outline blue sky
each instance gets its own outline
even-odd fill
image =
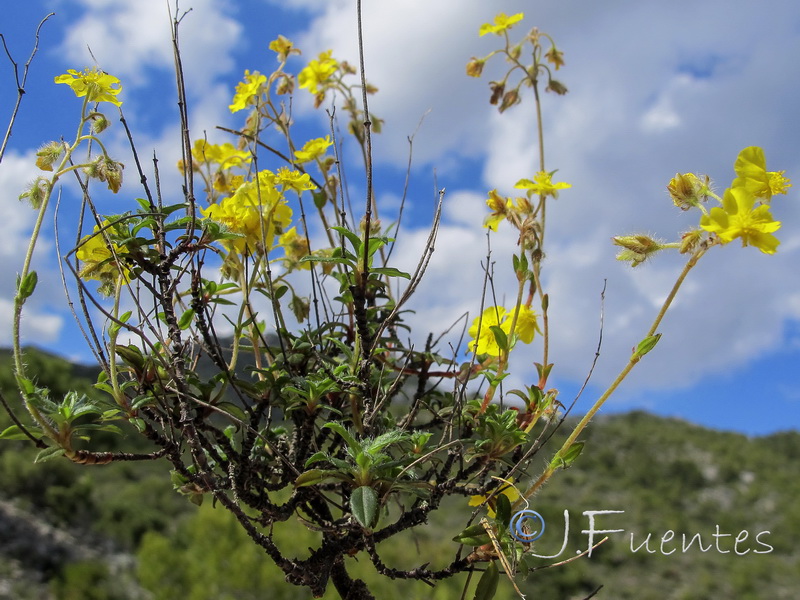
[[[664,255],[634,270],[614,260],[613,234],[650,233],[669,240],[696,223],[671,205],[664,187],[677,170],[709,174],[721,191],[733,179],[733,162],[740,149],[754,144],[765,148],[769,168],[800,178],[798,99],[800,88],[800,5],[791,0],[769,2],[769,16],[763,4],[744,1],[543,1],[490,3],[474,0],[365,1],[367,76],[380,89],[370,108],[387,123],[375,142],[378,199],[387,219],[397,210],[408,154],[408,136],[414,134],[414,163],[405,226],[399,237],[396,266],[409,270],[415,263],[433,211],[435,182],[446,189],[445,218],[430,270],[414,301],[414,326],[437,332],[467,310],[474,316],[480,306],[481,262],[486,253],[483,203],[489,188],[510,194],[517,179],[533,176],[537,164],[531,99],[499,116],[488,104],[488,80],[501,74],[490,63],[480,81],[464,76],[466,61],[494,49],[498,38],[478,38],[477,29],[498,11],[527,13],[519,31],[535,26],[554,36],[568,63],[559,74],[571,93],[544,99],[548,167],[573,184],[550,208],[546,283],[550,294],[556,384],[567,402],[590,367],[598,337],[601,289],[606,280],[604,346],[590,387],[577,406],[584,409],[624,364],[682,266],[679,257]],[[800,427],[800,277],[800,211],[797,186],[773,202],[773,215],[783,222],[779,252],[772,257],[734,243],[710,253],[692,273],[676,305],[661,327],[664,337],[603,411],[641,408],[714,427],[755,434]],[[158,151],[166,194],[179,199],[177,116],[166,0],[33,0],[5,5],[0,28],[20,66],[28,58],[36,25],[51,10],[57,14],[45,24],[10,147],[0,166],[0,259],[0,332],[9,332],[14,282],[34,215],[15,198],[36,172],[33,155],[40,143],[73,133],[80,105],[65,87],[52,84],[54,75],[93,64],[87,46],[103,69],[123,79],[124,110],[144,157]],[[304,51],[288,67],[296,71],[322,50],[333,49],[336,58],[357,62],[354,0],[182,0],[181,9],[192,8],[181,29],[193,136],[229,142],[214,126],[242,124],[226,109],[245,68],[269,72],[276,64],[266,44],[282,32]],[[78,359],[89,356],[67,312],[51,234],[36,255],[41,282],[23,327],[27,341]],[[313,110],[307,93],[299,91],[293,114],[308,139],[328,133],[327,116]],[[513,290],[513,275],[505,264],[516,240],[501,233],[492,240],[499,289]],[[0,115],[5,123],[17,96],[8,60],[0,60]],[[122,194],[98,198],[101,211],[122,212],[139,192],[130,168]],[[516,383],[531,382],[531,362],[538,359],[536,345],[516,354]],[[66,231],[78,200],[70,185],[65,186],[59,219]],[[113,149],[128,166],[119,125],[107,134]],[[362,182],[353,179],[356,198]]]

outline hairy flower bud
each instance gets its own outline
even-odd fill
[[[679,250],[681,254],[685,254],[693,252],[703,240],[705,233],[701,230],[692,230],[683,234],[681,238]]]
[[[43,171],[52,171],[53,169],[52,165],[57,161],[63,151],[65,146],[62,142],[51,141],[38,149],[36,153],[36,166]]]
[[[656,252],[660,250],[664,247],[661,243],[650,237],[645,235],[638,234],[629,236],[616,236],[612,238],[614,244],[623,248],[617,255],[617,260],[632,262],[631,266],[636,267]]]
[[[20,201],[27,200],[34,209],[39,209],[41,205],[48,193],[49,183],[45,177],[39,177],[29,184],[29,186],[18,197]]]
[[[110,123],[106,117],[101,113],[95,112],[90,115],[92,119],[91,128],[94,134],[98,134],[102,132],[110,126]]]
[[[696,206],[707,199],[707,194],[710,180],[706,175],[702,181],[696,174],[688,173],[684,174],[676,173],[667,186],[667,189],[674,204],[679,208],[684,211]]]
[[[95,178],[103,182],[107,183],[108,188],[114,193],[118,192],[122,184],[122,172],[124,165],[120,162],[115,161],[107,156],[103,155],[84,168],[84,172],[91,178]]]

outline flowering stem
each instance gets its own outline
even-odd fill
[[[575,427],[570,435],[557,452],[555,457],[564,456],[594,416],[627,376],[633,368],[640,361],[641,356],[634,352],[628,362],[615,379],[603,393]],[[646,335],[645,339],[654,335],[657,329],[689,272],[695,266],[702,255],[708,250],[702,247],[690,257],[661,307]],[[551,477],[558,467],[558,462],[554,458],[536,481],[522,496],[514,505],[517,506],[530,497]]]
[[[533,270],[536,288],[542,303],[543,347],[542,365],[546,367],[548,363],[549,353],[549,320],[547,316],[547,306],[544,302],[544,292],[541,282],[541,252],[533,255]],[[531,81],[535,100],[537,124],[537,133],[539,152],[539,172],[545,172],[545,161],[543,127],[543,122],[540,98],[538,87],[538,80],[534,77]],[[544,239],[546,220],[546,194],[540,194],[539,204],[540,208],[540,229],[538,235],[538,250],[542,250],[544,246]]]

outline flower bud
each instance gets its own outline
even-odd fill
[[[466,67],[466,74],[471,77],[480,77],[485,63],[485,60],[473,57]]]
[[[276,87],[276,94],[281,95],[291,94],[294,89],[294,79],[291,75],[284,74],[279,78],[278,83]]]
[[[101,113],[94,112],[91,116],[92,121],[91,126],[92,133],[99,134],[110,126],[110,123],[106,117]]]
[[[617,255],[617,260],[626,261],[630,261],[634,268],[646,260],[653,254],[663,248],[663,245],[649,236],[638,234],[640,235],[622,236],[616,236],[612,238],[614,244],[623,248]]]
[[[512,106],[519,103],[520,99],[518,91],[514,89],[506,93],[503,97],[503,99],[499,109],[501,113],[503,112]]]
[[[681,174],[677,172],[666,187],[674,204],[679,208],[684,211],[696,206],[707,199],[708,186],[710,181],[708,176],[704,176],[704,182],[696,175],[692,173]]]
[[[683,234],[681,238],[679,250],[681,254],[685,254],[693,252],[702,241],[704,237],[704,232],[701,230],[692,230]]]
[[[48,194],[49,182],[43,177],[39,177],[29,184],[28,188],[19,195],[19,201],[27,200],[34,209],[39,209],[42,203]]]
[[[89,178],[95,178],[103,182],[107,182],[108,189],[115,193],[118,192],[122,184],[122,171],[124,166],[121,162],[117,162],[106,156],[102,155],[83,169]]]
[[[381,221],[373,217],[370,220],[370,236],[372,237],[377,236],[381,234]],[[365,230],[366,226],[366,216],[363,216],[359,224],[359,231],[363,234]]]
[[[505,86],[504,82],[490,82],[490,88],[492,92],[490,99],[490,104],[495,105],[499,102],[500,98],[503,97]]]
[[[64,144],[56,141],[51,141],[38,149],[36,153],[36,166],[43,171],[52,171],[53,169],[52,165],[57,161],[64,149]]]
[[[566,86],[560,82],[554,79],[550,79],[547,86],[546,91],[551,91],[559,95],[565,95],[568,91]]]

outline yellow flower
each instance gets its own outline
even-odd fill
[[[270,42],[269,49],[277,53],[277,57],[280,62],[284,62],[292,54],[301,54],[300,50],[296,49],[291,41],[282,35],[279,35],[276,39]]]
[[[519,339],[525,343],[531,343],[535,335],[539,330],[535,312],[525,305],[521,305],[517,319],[516,332],[519,336]],[[511,320],[511,314],[504,325],[508,327],[507,335],[510,332]],[[507,328],[503,327],[505,331]]]
[[[81,72],[71,69],[65,74],[55,77],[54,82],[58,84],[63,83],[69,85],[73,90],[77,97],[86,97],[91,102],[109,102],[119,107],[123,103],[115,97],[123,90],[119,79],[96,68],[92,69],[86,68]]]
[[[241,253],[261,253],[274,247],[276,235],[280,235],[291,221],[292,211],[276,186],[276,176],[269,171],[265,170],[259,173],[256,180],[243,183],[233,194],[201,211],[204,216],[225,225],[230,231],[241,235],[241,237],[223,241],[223,246],[230,251]]]
[[[552,46],[545,55],[547,61],[554,65],[556,71],[565,64],[563,57],[563,52],[557,49],[556,46]]]
[[[486,23],[481,26],[479,30],[479,35],[482,36],[488,33],[499,35],[509,29],[515,24],[524,18],[524,13],[519,13],[509,16],[501,12],[496,15],[494,19],[494,24]]]
[[[249,104],[253,103],[253,99],[261,94],[261,88],[266,82],[267,78],[256,70],[251,74],[249,70],[245,70],[244,80],[237,85],[234,97],[231,104],[228,109],[233,113],[243,109]]]
[[[279,237],[279,245],[285,249],[287,266],[291,266],[302,269],[310,269],[311,263],[307,262],[301,263],[299,261],[310,253],[309,240],[305,237],[297,235],[296,227],[293,227]]]
[[[764,153],[762,147],[752,146],[742,150],[739,154],[734,166],[737,176],[732,185],[734,187],[744,186],[757,198],[761,198],[769,202],[773,194],[786,194],[791,184],[789,179],[783,176],[785,171],[775,172],[767,172]]]
[[[514,486],[510,485],[505,485],[500,492],[500,494],[506,496],[512,504],[520,498],[520,494]],[[490,518],[495,518],[496,515],[495,510],[497,493],[488,495],[492,497],[486,505],[487,513]],[[483,495],[474,495],[470,497],[468,505],[471,506],[482,506],[489,496]],[[512,482],[514,480],[508,480]]]
[[[277,182],[283,186],[283,190],[292,189],[299,193],[308,190],[313,190],[317,188],[310,180],[310,174],[304,173],[294,170],[290,170],[286,167],[282,167],[278,170],[277,177]]]
[[[128,254],[127,248],[116,244],[108,239],[114,232],[115,227],[110,225],[110,220],[104,220],[101,225],[104,232],[100,233],[101,227],[95,226],[91,235],[84,236],[80,241],[76,254],[77,259],[83,264],[79,272],[80,277],[87,280],[92,279],[100,281],[106,284],[101,288],[101,292],[113,290],[113,286],[116,285],[117,279],[121,276],[124,283],[130,282],[130,271],[124,264],[119,261],[120,257]]]
[[[243,167],[249,163],[252,159],[251,153],[247,150],[239,150],[230,143],[225,143],[221,145],[211,144],[203,139],[197,139],[193,145],[192,154],[194,160],[196,164],[208,164],[215,163],[223,170],[235,167]]]
[[[717,234],[723,245],[737,238],[741,238],[743,246],[751,245],[768,254],[774,254],[780,241],[771,233],[780,229],[781,222],[773,220],[767,205],[761,205],[754,208],[756,198],[751,190],[744,186],[735,186],[725,191],[723,198],[723,207],[713,207],[709,213],[701,218],[700,225],[704,230]]]
[[[571,184],[561,182],[554,184],[551,180],[551,173],[540,171],[535,176],[533,181],[526,179],[519,180],[514,188],[531,190],[531,192],[545,196],[550,196],[554,198],[558,198],[558,190],[571,188]]]
[[[493,326],[499,326],[506,313],[506,308],[498,306],[496,307],[489,307],[484,310],[481,317],[476,317],[472,325],[469,330],[469,334],[473,339],[469,342],[468,347],[470,350],[479,354],[488,354],[492,356],[500,356],[500,351],[494,333],[490,328]]]
[[[489,191],[486,203],[488,207],[492,210],[492,213],[485,218],[483,226],[497,232],[498,224],[505,219],[507,214],[508,210],[512,208],[512,203],[510,198],[506,198],[499,195],[496,189]]]
[[[331,58],[332,50],[329,50],[320,54],[316,60],[312,60],[298,75],[298,81],[301,89],[308,88],[309,92],[313,94],[318,94],[320,85],[324,83],[335,73],[338,68],[338,64],[336,60]]]
[[[497,325],[508,337],[511,333],[511,327],[513,320],[513,311],[509,312],[502,305],[485,308],[481,317],[475,318],[468,334],[474,339],[468,343],[468,348],[478,354],[487,354],[491,356],[499,356],[501,352],[494,333],[491,328]],[[535,312],[523,305],[518,314],[515,332],[524,343],[530,343],[539,330]]]
[[[295,163],[304,163],[309,162],[323,156],[332,143],[329,135],[324,138],[317,138],[306,142],[301,150],[296,150],[295,153]]]

